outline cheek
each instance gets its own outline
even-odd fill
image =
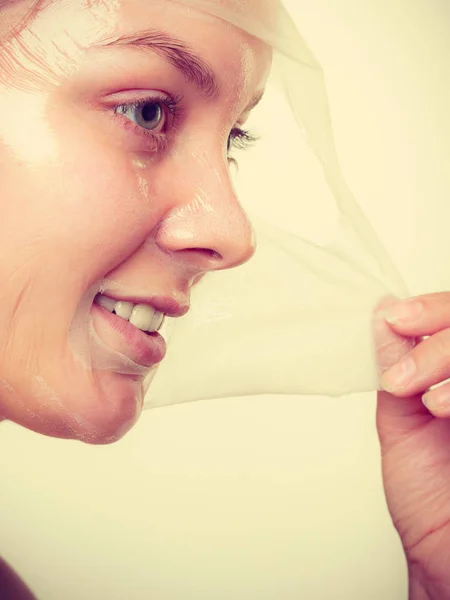
[[[86,433],[99,440],[117,437],[134,422],[139,384],[104,372],[95,385],[95,373],[88,372],[75,362],[67,342],[67,332],[80,298],[88,287],[104,277],[135,251],[144,241],[158,217],[158,211],[149,207],[149,190],[142,183],[141,171],[120,148],[109,149],[104,139],[88,129],[66,127],[58,130],[56,159],[34,162],[0,141],[0,175],[2,183],[0,201],[0,381],[0,416],[5,405],[10,407],[5,414],[29,428],[52,435],[81,437]],[[34,385],[36,376],[49,383],[51,393]]]
[[[52,174],[52,188],[58,210],[58,224],[55,236],[64,237],[68,252],[72,251],[76,262],[81,255],[91,261],[93,252],[101,253],[102,259],[101,270],[106,272],[133,253],[145,239],[152,216],[157,216],[148,213],[148,203],[147,188],[142,183],[142,177],[124,151],[117,148],[111,149],[92,133],[66,142],[59,164]],[[148,219],[146,223],[142,216],[147,213]]]
[[[25,246],[32,247],[32,255],[39,257],[38,264],[46,263],[46,268],[74,269],[78,272],[84,269],[87,277],[95,280],[103,276],[136,251],[156,224],[160,213],[157,203],[153,201],[148,177],[121,149],[110,149],[90,132],[83,136],[61,136],[57,161],[39,167],[31,166],[24,161],[11,163],[2,169],[6,174],[0,208],[2,238],[0,245],[4,257],[7,243],[9,255],[20,254]]]

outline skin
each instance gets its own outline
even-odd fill
[[[121,438],[136,422],[142,407],[142,378],[87,367],[76,360],[67,334],[86,291],[105,279],[114,281],[124,293],[167,296],[187,308],[191,286],[208,272],[239,266],[251,258],[255,250],[252,228],[237,199],[231,183],[226,147],[231,130],[245,121],[250,100],[263,92],[271,64],[271,51],[264,44],[217,18],[209,17],[170,2],[152,4],[135,0],[97,0],[86,6],[84,0],[59,1],[42,10],[23,35],[9,46],[0,63],[0,164],[2,187],[0,230],[0,267],[2,312],[0,318],[0,416],[46,435],[76,439],[95,444],[111,443]],[[95,48],[102,41],[151,28],[172,33],[210,64],[221,92],[208,98],[169,61],[157,53],[129,47]],[[169,140],[163,148],[114,107],[155,95],[173,98],[183,95],[183,109],[178,121],[161,128],[158,139]],[[109,348],[127,354],[122,342],[98,323],[97,332]]]
[[[401,538],[409,566],[410,584],[410,598],[414,600],[431,599],[450,598],[450,422],[450,385],[446,384],[426,393],[430,387],[440,384],[450,378],[450,293],[437,293],[414,298],[400,303],[388,298],[376,313],[375,328],[380,368],[384,373],[382,380],[383,391],[378,392],[377,426],[381,445],[384,485],[389,508],[395,526]],[[412,361],[414,370],[408,381],[399,386],[394,368],[400,368],[405,360]]]

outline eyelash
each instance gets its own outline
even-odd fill
[[[168,147],[170,137],[167,132],[167,128],[176,129],[177,124],[181,119],[184,113],[183,98],[182,96],[167,97],[154,95],[134,102],[116,104],[113,108],[115,116],[120,118],[124,127],[140,137],[144,137],[147,142],[151,141],[154,146],[151,150],[157,153],[164,152]],[[156,133],[146,129],[120,113],[132,110],[137,111],[144,108],[146,104],[151,103],[162,105],[165,111],[166,121],[164,125],[164,131],[160,133]],[[249,131],[239,127],[234,127],[231,131],[227,143],[227,152],[229,163],[237,166],[237,161],[230,154],[233,149],[240,150],[244,150],[250,148],[257,142],[258,138]]]
[[[230,135],[228,139],[228,144],[227,151],[229,163],[236,167],[238,166],[237,160],[230,155],[231,150],[235,149],[238,150],[245,150],[255,145],[259,138],[254,135],[248,130],[246,130],[240,127],[236,127],[231,130]]]

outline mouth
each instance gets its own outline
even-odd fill
[[[149,304],[139,303],[134,303],[130,301],[126,301],[118,300],[98,294],[94,299],[94,303],[102,307],[121,319],[128,322],[133,326],[146,334],[150,335],[161,330],[165,317],[165,313],[157,310]]]
[[[159,332],[163,325],[166,315],[147,303],[138,303],[110,298],[99,294],[95,298],[91,309],[94,321],[94,325],[101,338],[115,350],[127,355],[136,363],[149,368],[161,362],[166,354],[166,342]]]

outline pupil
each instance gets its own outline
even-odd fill
[[[145,121],[150,122],[158,121],[161,116],[161,108],[158,104],[154,103],[147,103],[142,109],[142,116]]]

